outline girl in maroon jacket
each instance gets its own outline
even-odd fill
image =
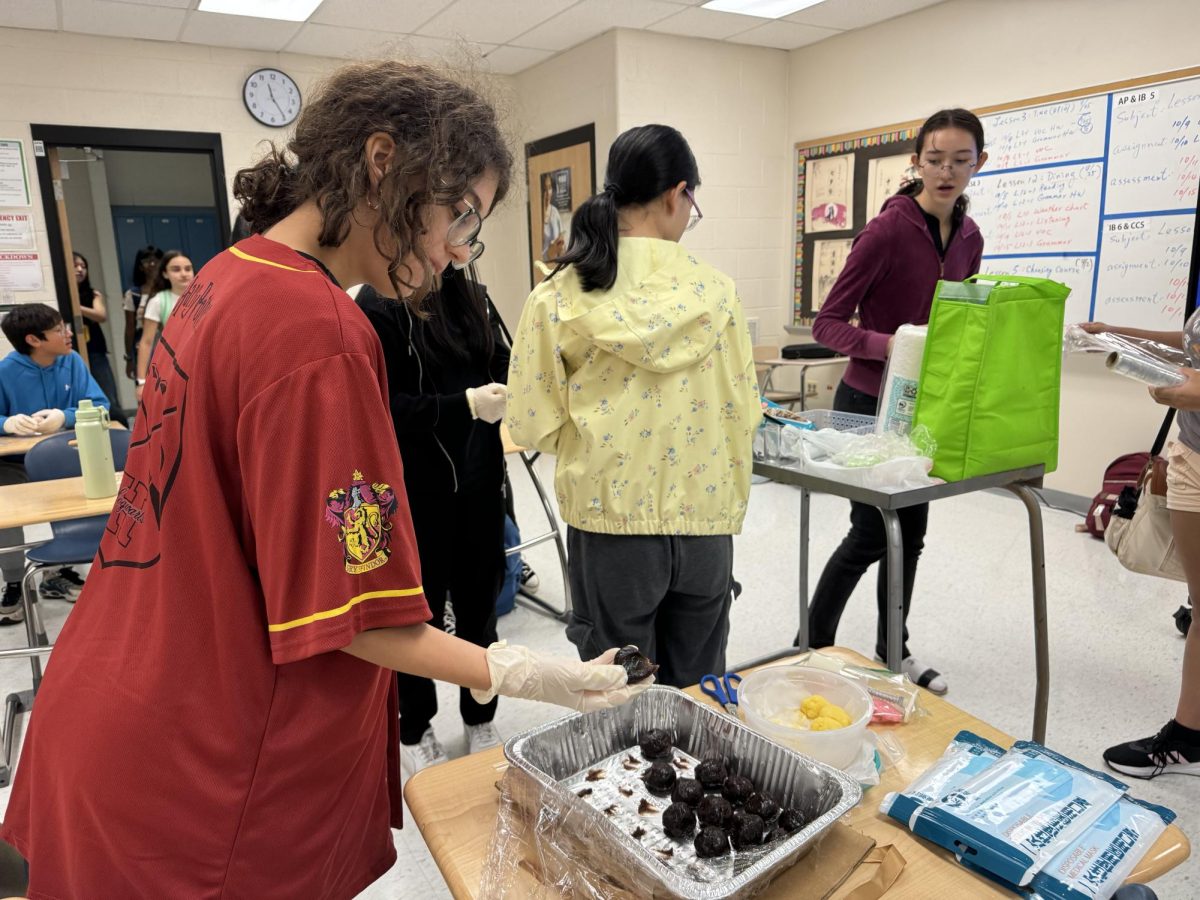
[[[813,325],[813,339],[851,358],[834,398],[835,410],[873,415],[876,411],[884,367],[900,324],[926,324],[937,280],[961,281],[979,270],[984,240],[975,222],[966,215],[967,199],[963,193],[974,173],[986,163],[982,125],[976,116],[963,108],[938,111],[925,122],[917,134],[912,162],[922,177],[903,186],[856,238],[844,268]],[[851,502],[851,530],[830,559],[818,583],[810,610],[810,637],[813,648],[833,645],[842,611],[859,580],[871,563],[879,562],[876,656],[886,660],[887,567],[885,533],[879,511],[867,504]],[[927,526],[928,504],[898,510],[903,534],[903,614],[907,620],[918,560]],[[948,690],[944,677],[911,656],[905,627],[902,670],[915,682],[939,694]],[[850,323],[857,312],[858,324]]]

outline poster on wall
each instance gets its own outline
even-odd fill
[[[32,213],[20,211],[0,211],[0,250],[36,250]]]
[[[853,243],[852,239],[825,239],[814,242],[814,252],[812,302],[811,308],[813,313],[820,310],[833,287],[845,264]]]
[[[42,267],[39,253],[33,252],[0,252],[0,290],[19,292],[41,291],[44,286]]]
[[[917,176],[912,166],[910,153],[894,156],[869,159],[868,167],[866,213],[865,218],[868,222],[877,215],[885,200],[895,194],[902,185]]]
[[[23,154],[23,144],[20,140],[0,139],[0,206],[10,206],[27,207],[31,205],[27,174]]]
[[[807,164],[806,180],[808,219],[805,230],[812,232],[848,230],[854,228],[853,213],[853,189],[855,160],[852,153],[834,157],[809,160]]]
[[[589,125],[526,144],[526,162],[529,203],[529,230],[531,261],[531,284],[536,286],[552,269],[554,260],[561,256],[569,244],[571,219],[578,207],[595,193],[595,148],[594,125]]]

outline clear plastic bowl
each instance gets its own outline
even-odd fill
[[[805,666],[785,665],[762,669],[745,676],[738,689],[738,704],[741,718],[752,729],[777,742],[842,770],[852,763],[860,752],[872,711],[871,698],[863,688],[839,674]],[[773,716],[797,709],[806,698],[816,693],[846,710],[852,721],[848,727],[827,731],[814,731],[795,728],[770,721]]]

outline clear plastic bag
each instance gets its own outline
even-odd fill
[[[915,716],[921,716],[929,714],[920,704],[920,689],[903,674],[893,673],[883,668],[870,668],[847,663],[838,657],[812,650],[796,659],[793,664],[808,666],[838,673],[858,683],[872,698],[874,706],[871,722],[875,724],[908,722]],[[897,748],[889,747],[890,758],[893,764],[903,757],[903,750],[899,748],[900,756],[896,756]]]
[[[908,436],[891,432],[863,434],[849,434],[842,432],[798,432],[797,439],[801,444],[803,470],[838,481],[881,491],[898,491],[928,486],[940,482],[929,475],[936,444],[926,427],[918,426]]]

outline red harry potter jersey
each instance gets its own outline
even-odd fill
[[[385,369],[377,337],[364,315],[312,262],[278,243],[256,236],[221,254],[202,270],[174,310],[152,359],[120,493],[88,582],[60,637],[37,699],[1,834],[31,862],[30,897],[350,898],[391,866],[395,856],[389,825],[399,825],[395,678],[387,671],[340,652],[359,631],[428,620],[399,457],[387,405]]]

